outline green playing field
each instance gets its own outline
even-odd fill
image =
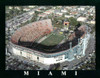
[[[45,40],[40,43],[47,46],[49,46],[56,45],[60,43],[64,38],[64,36],[62,35],[60,35],[53,33],[49,35]]]

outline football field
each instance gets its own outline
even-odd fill
[[[59,44],[64,38],[64,36],[63,35],[59,35],[54,33],[50,33],[52,34],[49,34],[47,38],[43,41],[40,43],[40,44],[48,46],[51,46]]]

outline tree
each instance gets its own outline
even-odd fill
[[[31,20],[30,21],[32,22],[37,21],[38,13],[36,10],[35,13]]]
[[[79,23],[78,22],[75,18],[71,17],[67,20],[70,22],[70,25],[75,26]]]
[[[83,23],[79,22],[78,23],[76,26],[76,28],[79,28],[82,24]]]
[[[66,15],[70,15],[67,11]]]
[[[20,10],[22,14],[23,12],[24,7],[22,6],[20,6]]]
[[[89,21],[93,20],[93,16],[89,16],[88,19],[89,20],[91,20]]]

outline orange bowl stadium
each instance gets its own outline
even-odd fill
[[[90,38],[90,34],[89,36],[87,29],[87,26],[80,26],[77,30],[73,32],[69,35],[67,37],[56,32],[56,30],[54,28],[50,19],[45,19],[47,20],[42,20],[34,22],[19,28],[20,29],[17,29],[13,35],[12,35],[10,43],[11,49],[13,54],[19,56],[24,57],[31,60],[42,63],[47,65],[59,63],[67,61],[71,61],[77,58],[79,57],[77,56],[83,56],[85,55],[85,51],[87,47],[89,38]]]

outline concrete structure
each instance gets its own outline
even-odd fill
[[[66,13],[68,11],[65,9],[60,11],[63,13]]]
[[[85,17],[80,17],[76,20],[79,21],[84,22],[88,19]]]
[[[72,15],[65,15],[66,18],[75,17]]]
[[[89,21],[86,23],[93,24],[95,25],[95,21]]]
[[[67,61],[71,61],[79,57],[80,56],[85,56],[85,51],[87,47],[89,38],[90,38],[90,34],[89,36],[88,30],[86,26],[82,26],[77,29],[81,31],[85,34],[82,34],[80,38],[77,38],[73,37],[74,32],[73,34],[72,32],[72,35],[69,37],[71,37],[71,41],[69,43],[68,41],[68,45],[66,42],[66,45],[63,43],[61,48],[65,48],[64,50],[59,51],[61,50],[58,51],[57,53],[57,51],[53,52],[52,51],[44,52],[37,50],[31,49],[25,46],[22,46],[18,44],[19,38],[22,41],[30,41],[34,42],[34,39],[36,36],[30,38],[31,35],[33,35],[32,33],[30,34],[29,32],[28,36],[29,35],[28,37],[27,34],[28,32],[32,31],[29,29],[32,29],[32,26],[34,30],[34,26],[33,26],[34,24],[36,28],[37,26],[36,24],[38,23],[39,24],[41,22],[43,24],[44,28],[48,28],[48,26],[51,31],[50,32],[54,31],[52,29],[52,24],[49,18],[48,20],[47,20],[40,21],[30,24],[27,26],[23,28],[21,28],[12,36],[10,44],[12,53],[15,55],[21,56],[28,59],[38,62],[42,63],[46,65],[61,63]],[[26,32],[22,32],[24,28],[28,28],[26,29],[30,30],[25,33]],[[35,34],[36,32],[41,32],[38,34],[42,33],[43,29],[40,31],[36,31],[35,30]],[[25,35],[27,39],[23,38],[23,35],[25,38]],[[39,26],[37,27],[41,27],[41,25],[37,25]],[[64,45],[66,46],[66,47],[64,47],[63,46]],[[47,23],[47,24],[45,23],[46,21]],[[80,34],[79,31],[78,34]],[[75,39],[75,40],[72,39],[76,38]],[[67,49],[66,48],[67,47],[69,47]],[[31,39],[33,40],[30,40]],[[60,48],[60,45],[59,47]]]
[[[53,29],[52,24],[50,19],[45,20],[40,21],[32,23],[31,23],[23,27],[20,27],[12,36],[11,41],[16,44],[18,43],[18,40],[28,42],[35,41],[37,38],[50,33],[52,30],[53,32]]]

